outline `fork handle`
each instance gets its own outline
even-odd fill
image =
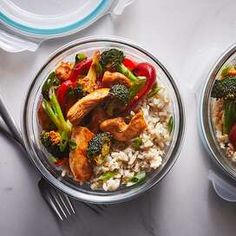
[[[23,140],[22,135],[13,118],[10,114],[7,108],[4,104],[2,96],[0,94],[0,115],[2,118],[4,122],[8,129],[9,129],[10,133],[2,126],[3,129],[7,132],[19,143],[25,148]]]

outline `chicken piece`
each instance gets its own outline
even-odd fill
[[[105,132],[109,132],[114,138],[115,139],[119,141],[128,141],[140,135],[147,127],[147,125],[144,119],[142,110],[140,111],[134,115],[129,124],[125,124],[124,118],[120,117],[115,118],[106,120],[101,123],[100,125],[100,129]]]
[[[80,84],[84,91],[88,92],[89,93],[93,92],[96,88],[97,86],[96,82],[97,76],[97,69],[100,58],[100,53],[99,51],[95,51],[93,55],[92,62],[92,63],[89,70],[87,74],[84,78],[79,79],[78,82]]]
[[[87,181],[92,177],[93,173],[93,171],[86,154],[87,149],[89,141],[93,138],[94,134],[88,129],[85,127],[77,127],[72,130],[72,136],[71,138],[75,141],[77,145],[76,149],[70,152],[69,155],[69,166],[71,171],[73,175],[74,180],[83,183]]]
[[[101,88],[103,89],[98,89],[91,93],[87,95],[75,103],[69,110],[67,114],[67,119],[74,125],[75,125],[79,124],[85,115],[89,113],[92,109],[104,101],[104,99],[108,97],[109,93],[109,88]]]
[[[122,84],[129,88],[132,86],[132,82],[124,75],[122,73],[116,72],[112,72],[114,73],[107,71],[106,71],[103,76],[102,81],[103,85],[106,87],[110,87],[115,84]]]
[[[91,114],[91,119],[89,125],[89,129],[94,133],[98,133],[98,130],[99,132],[101,122],[102,122],[107,119],[107,115],[105,111],[100,107],[98,107],[94,109]]]
[[[63,81],[67,80],[69,79],[73,69],[73,64],[71,63],[65,62],[61,62],[61,63],[57,68],[55,71],[57,78]]]

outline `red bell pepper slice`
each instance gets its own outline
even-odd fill
[[[87,73],[92,63],[92,59],[85,59],[80,62],[76,64],[75,65],[69,79],[65,81],[58,87],[57,92],[57,97],[60,104],[62,107],[64,104],[66,99],[66,95],[68,91],[69,88],[75,88],[77,84],[77,79],[79,75],[83,75]]]
[[[57,98],[60,105],[63,106],[65,102],[65,98],[69,88],[74,88],[76,86],[76,82],[72,82],[71,80],[67,80],[65,81],[58,87],[57,92]]]
[[[132,71],[137,67],[138,63],[131,59],[127,57],[126,56],[122,62],[124,66],[128,68],[128,69]]]
[[[134,109],[142,99],[150,90],[152,88],[156,81],[156,71],[154,67],[150,64],[145,62],[146,63],[140,63],[135,67],[134,71],[133,71],[135,75],[140,76],[142,76],[146,77],[146,81],[144,85],[138,92],[132,101],[129,103],[128,108],[129,111]]]
[[[69,79],[70,80],[73,82],[77,80],[78,76],[81,75],[87,74],[88,71],[92,63],[92,59],[89,59],[87,58],[76,64],[75,65]]]
[[[229,133],[229,140],[233,145],[235,148],[236,144],[236,124],[234,124]]]

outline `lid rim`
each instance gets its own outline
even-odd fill
[[[41,36],[46,37],[52,37],[66,34],[74,31],[78,31],[83,29],[91,24],[109,9],[109,8],[113,2],[113,1],[106,0],[102,0],[93,11],[91,11],[88,15],[74,23],[62,27],[54,28],[37,28],[31,27],[15,21],[1,12],[0,13],[0,21],[5,25],[16,31],[19,31],[21,34],[39,37]]]

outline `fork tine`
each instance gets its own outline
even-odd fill
[[[68,196],[65,194],[57,190],[46,182],[43,178],[39,181],[38,185],[42,195],[45,196],[51,200],[47,202],[49,203],[49,204],[57,214],[58,216],[58,212],[60,215],[59,217],[62,221],[64,218],[68,218],[69,215],[76,214],[75,210]]]
[[[52,200],[51,193],[50,195],[46,188],[43,182],[43,181],[40,180],[38,184],[41,195],[45,200],[49,206],[57,215],[62,222],[63,220],[63,218],[61,214],[58,209],[57,204],[56,206],[55,201]]]
[[[68,213],[70,216],[71,214],[70,210],[69,210],[67,205],[63,196],[63,194],[59,193],[58,192],[58,197],[59,195],[60,200],[62,203],[64,207]]]
[[[48,198],[48,200],[46,200],[51,208],[55,211],[53,212],[56,212],[57,215],[61,221],[63,221],[63,217],[62,216],[58,210],[54,202],[51,198]]]
[[[50,195],[51,195],[55,202],[55,203],[63,214],[66,219],[67,217],[67,215],[64,210],[60,201],[59,196],[60,193],[54,189],[52,188],[48,191],[50,191]]]
[[[66,199],[69,206],[73,213],[76,214],[75,210],[69,198],[66,194],[63,194],[65,198]]]

